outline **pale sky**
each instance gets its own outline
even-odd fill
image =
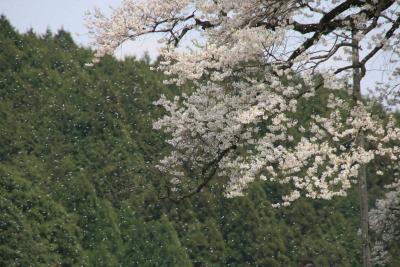
[[[22,33],[31,28],[37,33],[42,34],[49,28],[54,32],[62,27],[66,30],[70,32],[77,43],[87,46],[89,44],[89,40],[85,26],[84,15],[87,10],[92,10],[97,6],[106,13],[110,13],[110,7],[117,7],[122,0],[0,0],[0,13],[6,16],[17,30]],[[124,44],[121,48],[116,51],[115,56],[120,57],[126,54],[133,55],[141,57],[147,50],[151,57],[155,58],[157,54],[157,43],[155,39],[147,38],[144,40],[140,40],[134,43]]]

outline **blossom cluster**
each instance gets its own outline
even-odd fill
[[[387,264],[391,258],[388,249],[392,243],[400,242],[400,179],[388,186],[390,191],[386,193],[384,198],[376,201],[376,207],[369,212],[369,216],[370,228],[374,234],[378,237],[374,244],[372,251],[373,259],[376,264],[383,265]]]
[[[154,128],[162,130],[170,136],[167,142],[173,147],[172,152],[159,163],[158,168],[171,176],[171,185],[177,189],[186,179],[200,183],[213,175],[229,178],[226,188],[226,195],[230,197],[241,195],[250,183],[256,179],[269,180],[288,185],[291,189],[277,205],[288,205],[303,194],[307,197],[329,199],[338,195],[344,195],[356,180],[361,166],[385,156],[395,163],[400,151],[394,143],[400,140],[400,131],[395,125],[394,119],[385,120],[373,116],[366,105],[349,95],[344,99],[333,95],[323,104],[328,108],[324,114],[313,114],[305,125],[299,125],[295,115],[301,98],[312,97],[316,90],[329,90],[345,86],[347,77],[346,71],[356,69],[365,74],[368,61],[379,52],[391,49],[394,61],[398,56],[399,46],[397,30],[399,26],[398,1],[292,0],[222,0],[218,1],[202,0],[157,0],[135,1],[124,0],[109,18],[97,10],[88,21],[98,57],[111,53],[125,40],[137,38],[145,34],[161,33],[160,42],[166,45],[160,50],[161,60],[159,68],[170,77],[166,82],[181,85],[189,80],[194,86],[194,93],[170,100],[163,97],[155,104],[163,106],[168,113],[154,124]],[[358,40],[362,53],[359,65],[355,66],[348,57],[354,48],[354,40]],[[188,49],[181,49],[180,44],[190,40],[192,44]],[[317,82],[316,76],[323,78],[323,84]]]

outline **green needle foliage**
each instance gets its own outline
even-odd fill
[[[356,193],[330,201],[300,200],[288,208],[274,209],[270,205],[279,197],[278,187],[267,183],[255,182],[246,197],[226,200],[222,195],[222,184],[215,180],[206,191],[175,204],[158,196],[165,179],[153,167],[168,150],[162,135],[152,129],[152,122],[164,113],[152,104],[162,94],[173,98],[181,89],[164,85],[162,74],[150,70],[149,58],[138,60],[130,58],[120,62],[108,56],[92,69],[84,66],[92,58],[92,51],[75,45],[69,33],[62,30],[40,36],[32,32],[21,34],[15,31],[5,17],[0,18],[0,266],[196,266],[297,266],[302,260],[313,260],[317,266],[360,266],[358,226],[359,220]],[[371,177],[371,203],[383,193],[382,187],[391,177]],[[305,105],[298,118],[305,120],[313,110],[322,109],[319,101],[327,95],[320,94]],[[399,266],[400,262],[394,262],[392,266]]]

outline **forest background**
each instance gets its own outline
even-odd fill
[[[163,94],[170,98],[178,94],[177,87],[163,85],[163,75],[149,69],[152,64],[148,55],[140,59],[126,58],[123,62],[107,56],[93,68],[84,67],[92,58],[92,51],[75,44],[70,34],[63,30],[38,35],[31,31],[21,34],[16,31],[4,15],[0,21],[0,211],[0,266],[296,266],[303,260],[313,260],[317,266],[360,266],[359,216],[358,197],[355,189],[345,198],[336,198],[332,201],[299,200],[288,208],[275,209],[270,206],[281,196],[275,184],[255,182],[245,197],[227,199],[222,196],[222,183],[215,181],[207,190],[189,199],[176,203],[159,199],[163,177],[152,167],[169,150],[164,143],[164,136],[152,129],[152,123],[164,113],[152,104]],[[319,104],[328,96],[321,92],[300,106],[299,119],[305,120],[314,112],[323,113],[324,107]],[[383,185],[392,181],[391,177],[370,175],[370,207],[384,195]],[[400,266],[399,259],[394,258],[390,266]],[[376,115],[385,116],[381,108],[376,106]],[[392,247],[392,253],[399,252],[399,247]],[[369,173],[375,174],[373,165]]]

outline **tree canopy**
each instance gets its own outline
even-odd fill
[[[312,261],[318,266],[356,266],[360,265],[357,192],[347,198],[313,201],[301,199],[286,209],[273,209],[270,205],[280,200],[282,188],[276,183],[257,181],[249,185],[246,196],[230,199],[222,197],[224,179],[211,181],[201,194],[176,202],[163,200],[164,186],[171,179],[152,167],[171,150],[163,141],[169,136],[152,130],[154,120],[168,114],[153,105],[163,93],[168,100],[185,91],[189,94],[193,89],[186,85],[182,88],[162,84],[165,77],[161,73],[152,71],[148,61],[129,58],[121,62],[107,56],[91,69],[83,66],[92,58],[92,52],[73,43],[68,32],[62,31],[39,36],[30,31],[22,35],[17,32],[3,16],[0,20],[0,201],[0,266],[249,266],[297,266],[300,262]],[[329,99],[329,92],[320,91],[308,99],[301,99],[296,119],[300,121],[309,121],[309,114],[326,111],[323,104]],[[371,203],[384,196],[382,185],[391,182],[391,174],[375,175],[385,162],[375,162],[369,168],[372,174],[369,181]],[[385,119],[385,112],[376,105],[372,113]],[[390,266],[399,266],[399,260],[394,256]],[[391,253],[398,253],[398,244],[393,244]]]

